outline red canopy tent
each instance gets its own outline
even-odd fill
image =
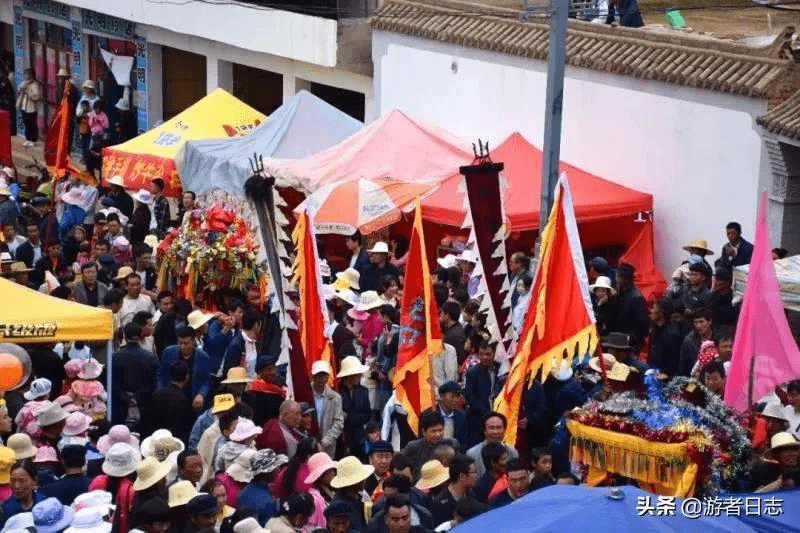
[[[652,225],[647,216],[638,221],[640,213],[652,212],[653,199],[651,195],[630,189],[601,178],[562,162],[559,170],[567,173],[572,191],[574,206],[583,248],[616,247],[626,251],[618,258],[635,266],[637,273],[637,284],[648,299],[662,292],[666,286],[665,279],[654,267]],[[539,229],[540,179],[543,153],[517,132],[491,151],[492,160],[504,163],[506,169],[502,173],[507,185],[505,192],[505,210],[513,233]],[[423,218],[428,221],[449,226],[461,227],[465,214],[462,203],[464,193],[458,193],[458,185],[463,176],[457,173],[444,181],[438,190],[423,201]]]

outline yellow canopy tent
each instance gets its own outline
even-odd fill
[[[167,122],[122,144],[103,149],[102,179],[105,186],[112,176],[121,176],[126,190],[150,189],[151,179],[161,177],[165,184],[164,194],[173,197],[181,193],[181,185],[175,163],[175,158],[185,142],[191,140],[216,139],[246,135],[259,124],[265,121],[267,117],[222,89],[218,88]]]
[[[0,307],[0,342],[7,342],[16,344],[42,342],[87,341],[103,341],[113,338],[113,317],[110,310],[94,308],[77,303],[56,298],[30,289],[0,277],[0,300],[5,304]]]

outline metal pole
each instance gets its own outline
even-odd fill
[[[560,155],[560,144],[564,79],[566,56],[566,45],[567,23],[569,8],[569,0],[549,0],[550,28],[548,59],[548,66],[542,172],[541,177],[540,223],[539,228],[541,233],[547,222],[552,205],[554,192],[558,179]]]
[[[106,386],[107,402],[107,420],[112,422],[112,407],[114,392],[115,392],[112,386],[112,374],[113,338],[107,341],[106,350],[106,378],[107,382]]]

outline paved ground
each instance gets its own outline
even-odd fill
[[[33,166],[35,160],[44,165],[43,148],[42,138],[34,147],[27,147],[23,146],[24,138],[17,136],[12,136],[12,150],[13,158],[18,174],[23,175],[30,175],[39,176],[38,172]]]

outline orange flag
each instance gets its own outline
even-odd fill
[[[72,86],[69,80],[66,80],[63,95],[49,126],[44,143],[44,157],[49,173],[56,179],[62,178],[68,173],[91,185],[96,185],[97,181],[93,176],[78,169],[70,162],[69,147],[69,141],[72,112],[70,101]]]
[[[442,338],[438,320],[438,309],[433,294],[432,285],[427,262],[420,204],[417,199],[415,210],[415,217],[409,245],[400,313],[400,335],[395,373],[393,380],[396,397],[407,413],[409,425],[416,435],[418,431],[418,420],[421,412],[433,406],[434,398],[431,364],[431,358],[442,350]]]
[[[540,371],[543,381],[553,367],[558,368],[563,358],[571,361],[576,352],[579,356],[594,351],[598,341],[594,316],[588,292],[588,281],[567,177],[563,173],[556,186],[554,203],[542,235],[539,262],[525,318],[512,350],[514,356],[508,377],[501,392],[495,400],[495,409],[505,415],[508,420],[504,441],[513,446],[516,442],[518,421],[522,396],[526,381],[532,381]]]
[[[333,366],[331,359],[332,347],[326,335],[326,329],[329,322],[327,308],[324,299],[316,246],[316,241],[312,226],[309,221],[308,212],[304,211],[300,216],[292,234],[296,252],[296,258],[293,266],[294,272],[291,284],[298,286],[300,297],[299,320],[298,329],[306,365],[306,378],[311,376],[311,367],[315,361],[324,360]]]

